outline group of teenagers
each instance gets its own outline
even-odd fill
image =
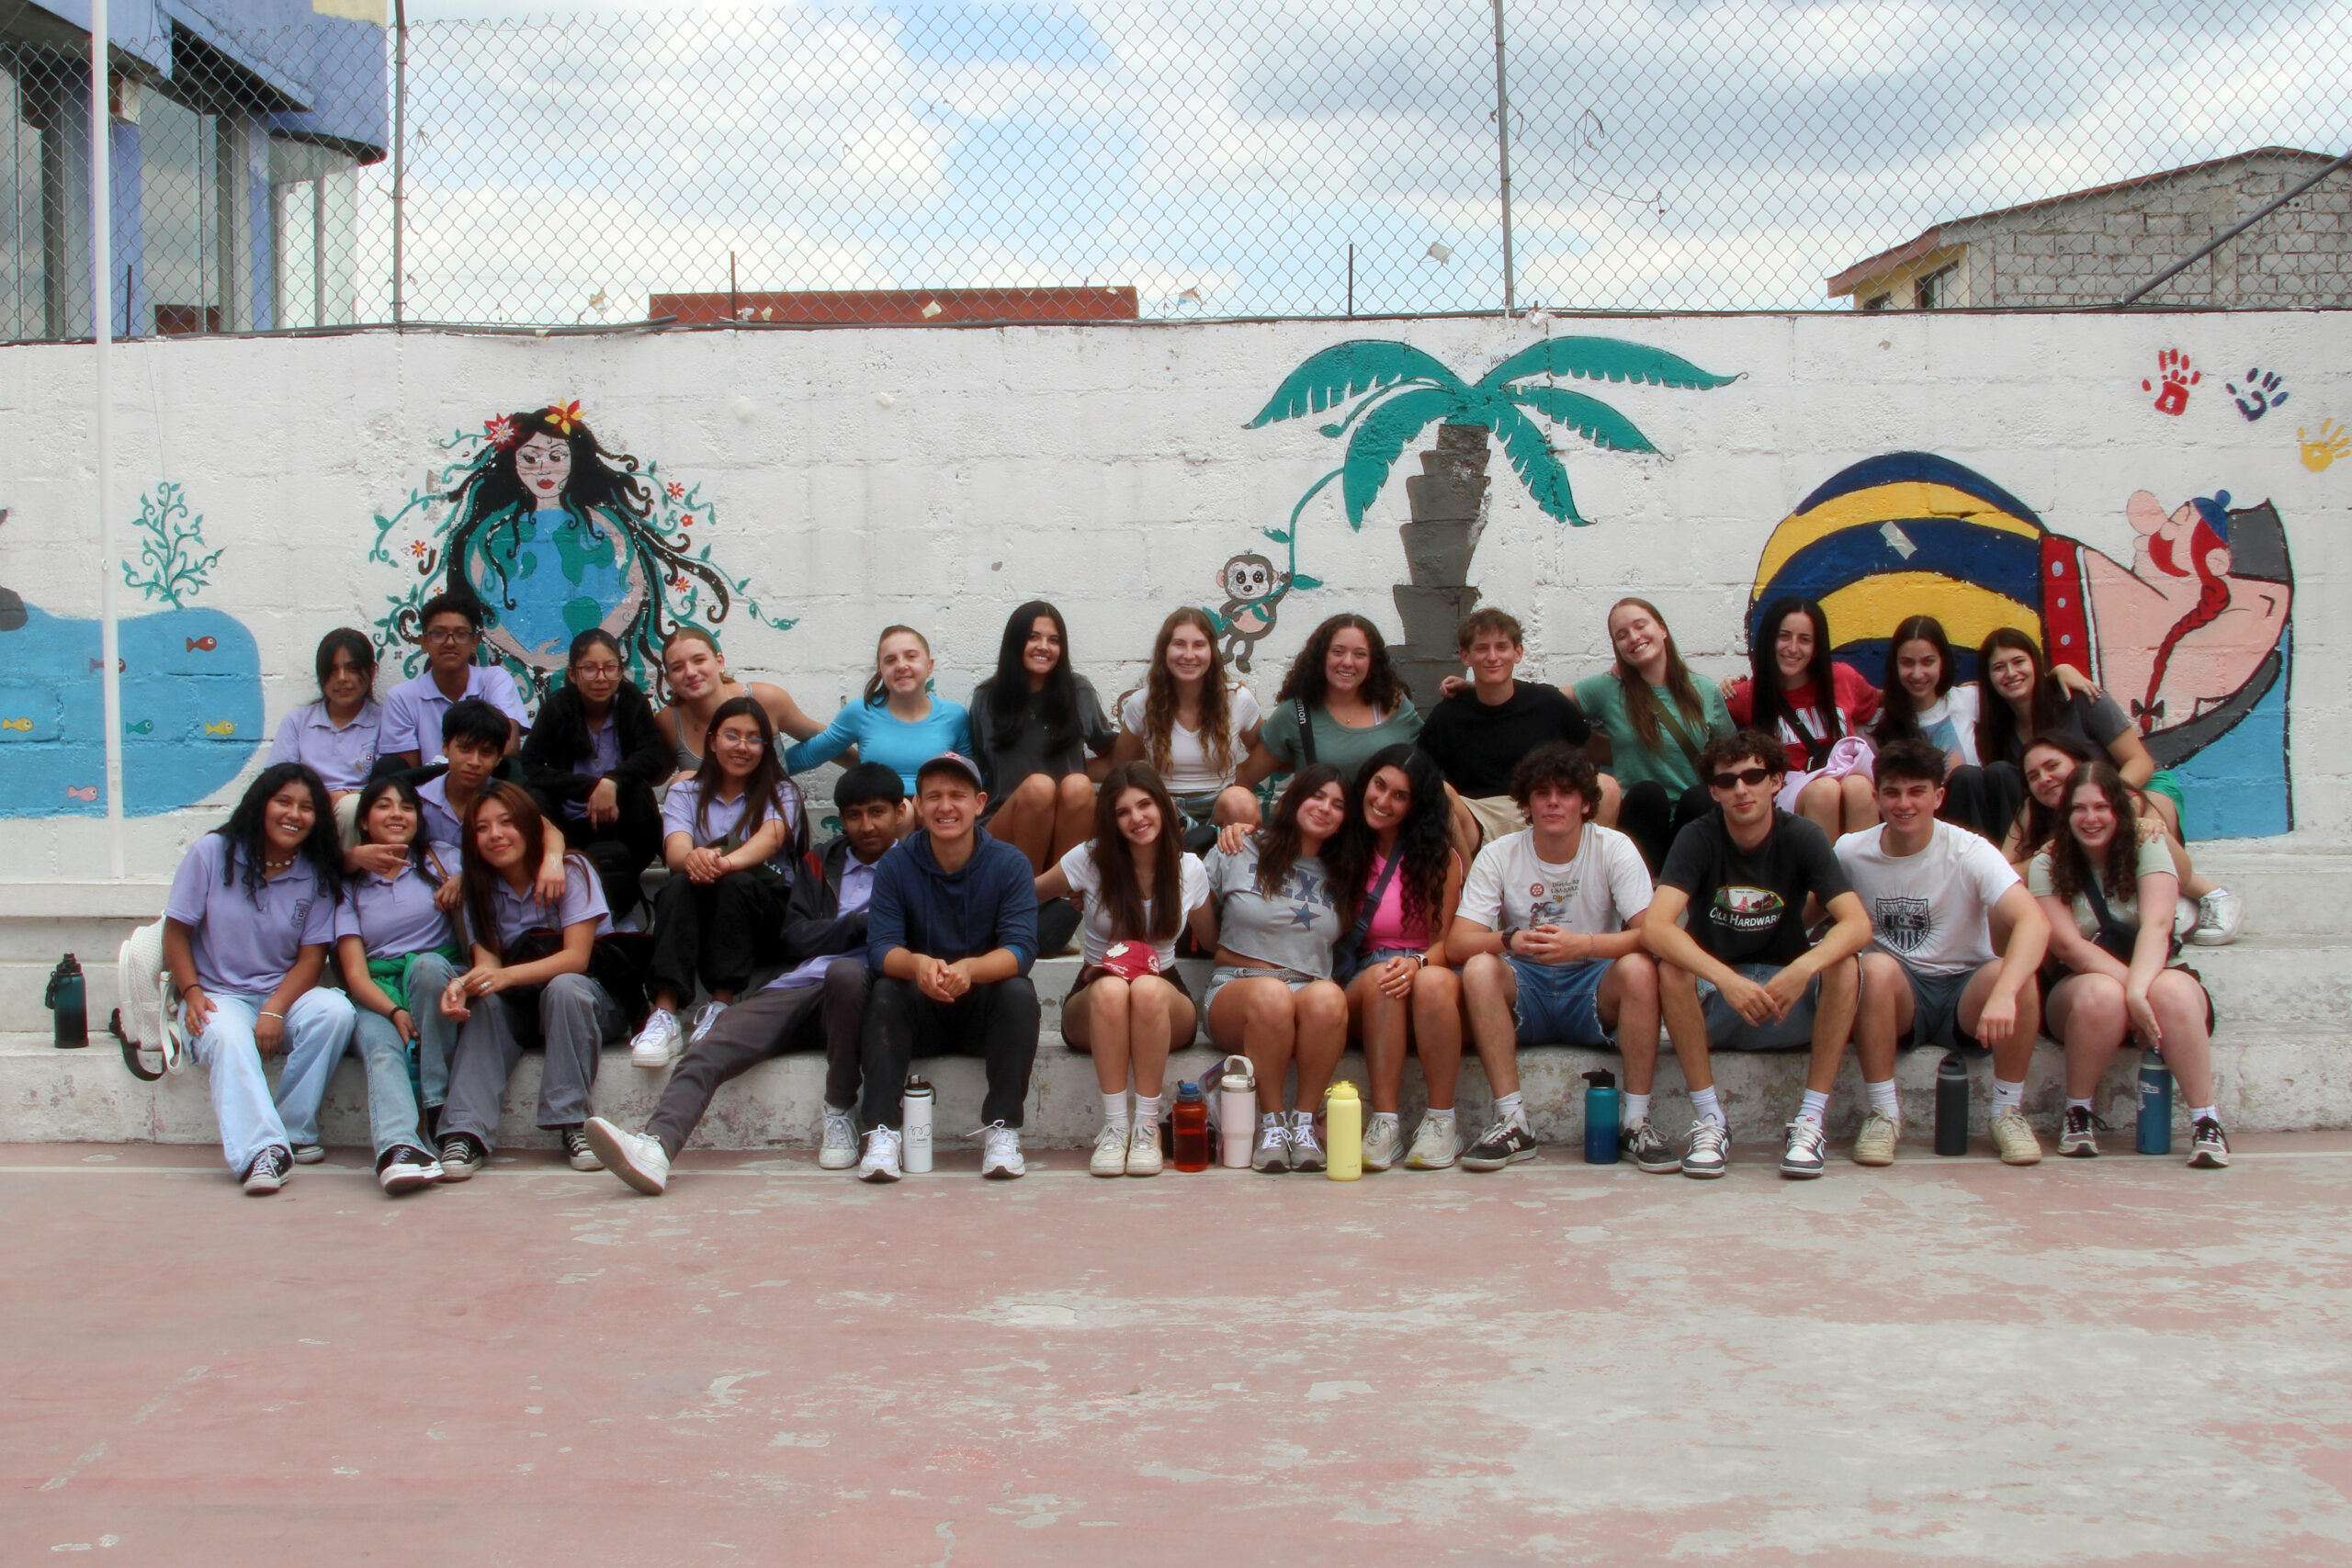
[[[1267,709],[1227,672],[1213,619],[1191,607],[1165,618],[1144,680],[1106,715],[1050,604],[1020,606],[968,706],[933,694],[931,646],[913,627],[885,629],[864,694],[820,726],[779,686],[735,680],[709,632],[682,625],[661,648],[662,707],[634,683],[614,637],[585,630],[534,717],[504,668],[479,662],[484,612],[458,592],[422,606],[423,670],[376,701],[376,651],[364,633],[334,630],[317,649],[318,700],[286,716],[266,764],[223,826],[195,842],[171,886],[162,943],[179,1026],[209,1078],[229,1167],[257,1194],[322,1156],[317,1123],[329,1078],[346,1052],[361,1057],[379,1179],[388,1193],[469,1178],[492,1156],[509,1077],[526,1048],[545,1054],[536,1115],[571,1163],[655,1195],[722,1084],[780,1052],[825,1054],[819,1164],[882,1183],[902,1176],[901,1092],[916,1054],[982,1057],[981,1175],[1013,1179],[1041,1020],[1032,965],[1077,942],[1082,963],[1059,1011],[1065,1042],[1092,1056],[1104,1111],[1090,1171],[1147,1178],[1162,1170],[1167,1059],[1199,1034],[1250,1061],[1260,1112],[1252,1165],[1265,1173],[1325,1168],[1319,1104],[1351,1042],[1367,1065],[1364,1168],[1496,1170],[1537,1154],[1515,1061],[1521,1045],[1612,1047],[1623,1055],[1623,1146],[1641,1170],[1719,1178],[1730,1156],[1712,1052],[1810,1050],[1779,1170],[1802,1179],[1825,1169],[1826,1104],[1850,1043],[1870,1100],[1851,1157],[1891,1164],[1903,1133],[1894,1065],[1905,1043],[1990,1052],[1993,1144],[2007,1164],[2042,1157],[2021,1105],[2030,1053],[2045,1025],[2066,1054],[2062,1155],[2096,1156],[2099,1077],[2127,1041],[2164,1053],[2189,1106],[2193,1167],[2227,1165],[2209,1047],[2213,1012],[2180,943],[2233,941],[2239,900],[2196,873],[2179,833],[2180,793],[2109,698],[2013,628],[1985,637],[1969,685],[1938,622],[1913,616],[1891,638],[1880,687],[1837,660],[1822,607],[1795,598],[1765,607],[1747,677],[1722,687],[1687,666],[1656,606],[1627,597],[1608,612],[1611,667],[1566,688],[1521,680],[1522,628],[1498,608],[1474,612],[1457,632],[1464,671],[1423,716],[1370,620],[1341,613],[1315,628]],[[637,1067],[670,1073],[641,1131],[592,1114],[601,1051],[625,1040]],[[1692,1115],[1678,1148],[1650,1116],[1661,1030],[1680,1064]],[[1470,1139],[1453,1108],[1466,1035],[1494,1096],[1489,1124]],[[817,847],[797,774],[835,761],[836,838]],[[1400,1100],[1408,1055],[1421,1060],[1428,1108],[1408,1138]],[[1214,961],[1197,999],[1176,964],[1179,950]]]

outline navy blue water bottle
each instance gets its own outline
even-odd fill
[[[1601,1166],[1619,1162],[1621,1100],[1614,1075],[1605,1069],[1589,1071],[1582,1075],[1588,1085],[1584,1098],[1584,1162]]]
[[[1970,1079],[1966,1062],[1956,1050],[1945,1055],[1936,1075],[1935,1152],[1940,1156],[1965,1156],[1969,1149]]]
[[[84,1048],[88,1044],[85,983],[84,973],[73,953],[69,953],[62,957],[48,977],[43,1004],[53,1011],[53,1043],[58,1049]]]
[[[2174,1078],[2158,1048],[2144,1049],[2138,1075],[2137,1152],[2145,1155],[2168,1155],[2172,1149]]]

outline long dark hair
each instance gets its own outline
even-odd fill
[[[1180,703],[1176,679],[1167,667],[1167,652],[1175,629],[1182,626],[1193,626],[1207,639],[1209,651],[1200,698],[1200,733],[1204,754],[1217,773],[1229,776],[1234,765],[1230,693],[1218,633],[1204,610],[1188,605],[1171,612],[1164,620],[1156,639],[1146,681],[1144,740],[1147,755],[1155,768],[1164,772],[1172,762],[1172,736]]]
[[[1159,773],[1144,761],[1135,761],[1114,766],[1097,793],[1091,850],[1100,882],[1100,895],[1117,939],[1159,942],[1171,940],[1182,927],[1182,849],[1175,805]],[[1129,841],[1116,825],[1117,802],[1124,792],[1144,790],[1159,810],[1160,829],[1153,846],[1151,882],[1147,891],[1137,876]]]
[[[1899,654],[1903,647],[1913,641],[1928,641],[1938,653],[1939,665],[1936,692],[1939,699],[1948,694],[1954,683],[1954,655],[1946,633],[1937,617],[1917,614],[1899,623],[1888,642],[1882,684],[1883,703],[1872,731],[1872,741],[1881,749],[1896,742],[1923,738],[1917,709],[1900,678]]]
[[[739,841],[747,841],[762,826],[782,793],[789,789],[797,805],[798,795],[784,773],[776,752],[772,722],[759,699],[749,695],[728,699],[716,709],[702,739],[702,761],[692,780],[697,790],[694,829],[697,837],[707,835],[708,807],[725,779],[725,771],[715,751],[714,737],[724,723],[737,716],[753,717],[762,740],[760,759],[744,783],[742,813],[734,830]],[[796,857],[807,848],[807,811],[797,810],[797,831],[788,832],[790,852]]]
[[[1706,709],[1663,615],[1654,604],[1643,598],[1627,596],[1612,604],[1608,615],[1612,618],[1616,609],[1630,605],[1645,611],[1657,625],[1666,647],[1665,687],[1687,725],[1702,732],[1691,738],[1695,744],[1703,744]],[[1612,673],[1618,681],[1629,720],[1643,749],[1653,753],[1661,750],[1663,735],[1660,712],[1651,688],[1639,672],[1615,657],[1614,642],[1611,635]]]
[[[1360,897],[1367,897],[1380,862],[1375,834],[1365,817],[1364,803],[1373,776],[1385,767],[1403,773],[1410,789],[1412,804],[1396,831],[1396,848],[1402,852],[1397,874],[1403,884],[1403,911],[1408,927],[1418,919],[1434,939],[1444,934],[1436,928],[1452,864],[1451,810],[1442,773],[1430,754],[1413,744],[1397,744],[1381,750],[1363,763],[1349,791],[1348,814],[1329,857],[1335,875]]]
[[[1255,835],[1259,850],[1257,888],[1261,897],[1274,897],[1303,851],[1303,836],[1297,820],[1300,805],[1331,783],[1344,784],[1343,774],[1329,763],[1315,763],[1298,771],[1277,801],[1272,820]],[[1344,921],[1352,918],[1354,902],[1351,891],[1340,878],[1331,879],[1331,892]]]
[[[868,707],[886,703],[888,693],[881,675],[879,661],[882,646],[894,635],[912,636],[923,648],[927,656],[931,656],[932,650],[927,637],[916,628],[902,625],[893,625],[885,627],[877,637],[875,660],[876,669],[864,688],[864,701]]]
[[[1988,633],[1980,647],[1977,665],[1980,694],[1976,738],[1978,756],[1982,763],[2007,761],[2021,762],[2024,741],[2048,732],[2058,720],[2063,700],[2042,648],[2035,638],[2018,628],[2005,626]],[[2030,707],[2030,735],[2020,735],[2014,711],[1994,684],[1990,669],[1996,652],[2006,649],[2023,651],[2030,658],[2035,673]]]
[[[2064,821],[2066,795],[2062,795],[2060,808],[2046,807],[2034,794],[2028,783],[2022,810],[2024,828],[2023,848],[2030,852],[2053,841]],[[2019,767],[2022,772],[2025,752],[2041,746],[2060,752],[2075,763],[2075,769],[2104,760],[2090,745],[2062,730],[2052,730],[2035,736],[2020,751]]]
[[[579,664],[585,654],[594,648],[604,647],[611,649],[616,661],[624,665],[624,680],[626,676],[627,657],[616,638],[600,627],[591,627],[580,632],[572,638],[568,649],[566,663],[567,671]]]
[[[2062,802],[2066,814],[2052,840],[2052,890],[2062,902],[2070,902],[2093,882],[2088,855],[2071,829],[2071,809],[2076,791],[2085,784],[2096,786],[2107,799],[2116,821],[2098,882],[2109,902],[2137,898],[2137,817],[2132,789],[2109,762],[2096,761],[2078,767],[2069,777]]]
[[[1364,635],[1370,650],[1370,662],[1361,690],[1365,700],[1384,716],[1400,706],[1405,694],[1404,683],[1392,665],[1382,633],[1369,619],[1352,613],[1341,613],[1329,617],[1315,628],[1291,666],[1277,694],[1277,703],[1303,699],[1310,709],[1324,707],[1328,694],[1327,659],[1329,647],[1338,631],[1352,627]]]
[[[388,793],[395,794],[417,818],[417,829],[408,846],[410,863],[421,873],[428,875],[424,826],[421,801],[414,787],[403,774],[387,774],[372,780],[360,792],[356,818],[356,828],[362,842],[373,842],[368,836],[368,822],[370,810],[379,798]]]
[[[325,634],[317,647],[315,657],[316,678],[323,698],[325,683],[333,673],[335,655],[344,651],[351,656],[356,670],[367,677],[370,691],[363,692],[362,705],[371,699],[373,679],[379,663],[375,648],[366,634],[349,627],[337,627]]]
[[[505,947],[497,928],[495,889],[503,874],[481,855],[477,844],[477,823],[485,806],[495,801],[508,810],[525,847],[526,860],[535,862],[545,836],[545,821],[530,793],[520,785],[506,780],[489,780],[468,808],[462,826],[461,897],[469,919],[470,941],[489,949],[503,964]],[[564,861],[567,878],[594,876],[594,873],[583,856],[568,852]]]
[[[1749,641],[1751,724],[1769,734],[1777,734],[1781,725],[1811,751],[1822,743],[1834,742],[1842,734],[1842,722],[1835,701],[1834,669],[1826,613],[1816,602],[1786,595],[1767,604]],[[1806,667],[1806,682],[1812,686],[1824,731],[1816,736],[1802,722],[1783,689],[1776,654],[1777,638],[1787,617],[1799,615],[1808,618],[1815,643]]]
[[[987,723],[993,746],[1000,751],[1014,744],[1032,710],[1028,671],[1022,659],[1036,618],[1049,618],[1060,641],[1060,656],[1035,694],[1035,716],[1044,731],[1047,753],[1063,752],[1079,741],[1076,687],[1066,624],[1060,611],[1046,601],[1029,601],[1014,610],[1004,626],[994,674],[980,685],[978,704],[984,711],[972,716],[976,723]]]
[[[312,798],[314,817],[309,834],[297,850],[297,855],[311,862],[321,897],[339,900],[344,884],[341,844],[329,794],[320,776],[305,763],[287,762],[269,765],[251,784],[224,824],[213,831],[228,841],[232,853],[223,859],[223,886],[233,886],[241,875],[245,891],[258,904],[264,879],[264,863],[268,856],[265,808],[269,801],[291,782],[305,784]]]

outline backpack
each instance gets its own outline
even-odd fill
[[[160,920],[136,928],[119,948],[117,987],[120,1003],[109,1018],[109,1030],[119,1042],[125,1066],[137,1078],[153,1082],[185,1066],[188,1053],[163,953],[164,923]]]

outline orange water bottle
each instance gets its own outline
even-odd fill
[[[1208,1168],[1210,1162],[1210,1140],[1207,1126],[1207,1106],[1198,1084],[1191,1081],[1182,1081],[1171,1114],[1174,1168],[1181,1172],[1200,1172]]]

